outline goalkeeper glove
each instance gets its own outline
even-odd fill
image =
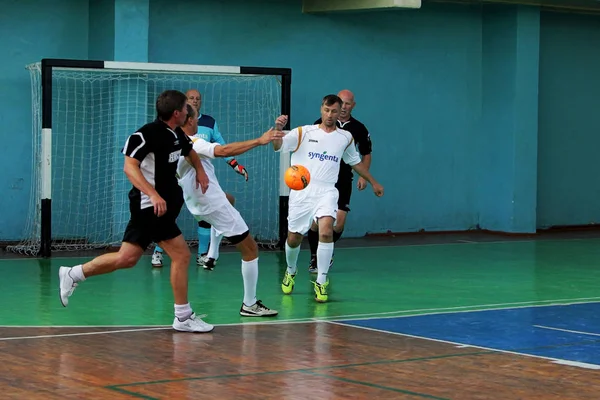
[[[237,159],[233,159],[227,163],[230,165],[228,166],[232,167],[235,172],[245,177],[245,180],[248,181],[248,174],[244,166],[240,165],[236,160]]]

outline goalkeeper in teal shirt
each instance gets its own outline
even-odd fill
[[[199,113],[198,124],[198,131],[196,136],[210,143],[218,143],[225,146],[225,142],[218,128],[216,120],[210,116],[199,112],[201,107],[202,99],[201,94],[196,90],[192,89],[187,91],[188,103],[196,109]],[[197,264],[211,270],[214,266],[216,259],[207,257],[211,236],[211,226],[203,220],[198,223],[198,245]],[[247,182],[248,174],[244,166],[240,165],[234,157],[223,158],[233,170],[244,177]],[[154,250],[151,263],[153,267],[161,267],[163,259],[163,250],[157,245]],[[226,193],[229,202],[234,205],[234,197]]]

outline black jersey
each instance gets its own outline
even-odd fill
[[[358,120],[351,116],[349,120],[343,123],[338,120],[337,125],[338,127],[351,133],[353,137],[359,153],[364,156],[372,153],[372,146],[369,132],[365,125]],[[352,181],[353,177],[353,172],[351,167],[342,160],[340,161],[340,169],[338,178],[338,182],[345,180]],[[317,124],[322,123],[321,117],[314,123]]]
[[[147,124],[140,128],[128,138],[122,151],[124,155],[137,159],[140,163],[140,169],[145,178],[155,189],[158,193],[167,203],[183,201],[183,194],[176,177],[176,170],[180,156],[187,156],[192,148],[192,141],[179,127],[173,130],[164,122],[158,119],[153,122]],[[144,209],[152,206],[149,196],[133,186],[129,194],[132,209]]]

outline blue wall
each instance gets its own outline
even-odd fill
[[[2,129],[3,146],[4,150],[0,166],[0,187],[3,193],[0,197],[0,208],[2,215],[0,226],[0,239],[18,239],[22,234],[28,213],[31,181],[31,89],[29,77],[25,65],[38,61],[43,57],[66,58],[88,58],[88,2],[77,0],[56,0],[44,2],[33,0],[0,0],[0,53],[2,57],[0,68],[0,125]]]
[[[181,1],[173,8],[167,0],[153,0],[151,4],[150,61],[157,62],[293,67],[292,104],[292,125],[312,123],[319,115],[320,99],[326,94],[348,87],[355,92],[357,104],[354,114],[370,128],[374,145],[372,172],[386,188],[386,196],[377,200],[370,191],[354,193],[346,233],[350,235],[363,235],[367,232],[418,230],[453,230],[464,229],[477,225],[477,212],[473,193],[474,177],[472,142],[477,135],[481,94],[481,13],[479,8],[447,6],[427,7],[416,12],[398,12],[313,16],[300,14],[301,2],[272,2],[255,16],[248,18],[251,12],[256,13],[255,3],[242,0],[230,1],[227,6],[194,1]],[[197,47],[186,40],[173,41],[170,33],[175,19],[182,31],[197,39]]]
[[[256,1],[232,0],[227,2],[182,0],[170,5],[168,0],[89,0],[56,0],[50,2],[0,0],[0,49],[5,57],[0,69],[2,122],[9,152],[2,161],[0,209],[7,210],[0,225],[0,241],[21,238],[27,216],[31,181],[30,84],[24,65],[48,57],[110,59],[129,61],[289,67],[293,69],[292,125],[310,123],[317,117],[321,96],[347,87],[356,93],[355,116],[365,122],[372,133],[374,148],[372,172],[386,187],[386,197],[377,200],[370,191],[354,192],[346,235],[359,237],[367,232],[470,229],[475,227],[512,232],[531,232],[538,226],[587,223],[600,220],[599,189],[595,182],[598,116],[600,55],[596,48],[600,35],[600,17],[540,12],[537,8],[520,6],[473,6],[425,3],[421,10],[312,16],[301,14],[301,0],[287,1],[266,0]]]
[[[479,134],[479,186],[477,191],[479,195],[480,226],[494,231],[529,232],[535,231],[536,179],[538,103],[539,31],[539,9],[534,7],[489,5],[483,8],[483,74],[482,128]]]
[[[554,13],[543,13],[541,20],[540,64],[539,137],[537,223],[541,228],[556,225],[574,225],[600,223],[600,186],[599,182],[600,160],[598,153],[600,146],[600,17],[585,15],[565,15]]]

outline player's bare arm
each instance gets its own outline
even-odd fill
[[[281,115],[275,119],[275,129],[282,131],[281,130],[287,125],[288,121],[288,116],[286,115]],[[279,150],[281,147],[283,143],[282,139],[272,141],[273,145],[275,151]]]
[[[146,179],[142,173],[140,167],[140,161],[134,158],[126,156],[124,164],[124,172],[132,184],[139,190],[148,196],[154,207],[154,213],[159,217],[165,214],[167,207],[166,202],[158,193],[155,189]]]
[[[277,139],[272,141],[273,148],[276,152],[277,151],[282,148],[283,140],[281,139]]]
[[[275,129],[279,130],[280,131],[285,127],[288,121],[288,116],[286,115],[281,115],[275,119]],[[283,143],[282,139],[277,139],[272,141],[273,147],[275,151],[278,151],[281,147]]]
[[[383,186],[378,183],[373,177],[370,173],[368,169],[362,161],[352,167],[354,171],[355,171],[368,182],[370,183],[376,196],[380,197],[383,196],[384,190]]]
[[[227,144],[222,146],[220,145],[215,147],[214,152],[215,157],[227,157],[239,155],[259,146],[265,145],[273,141],[282,139],[284,135],[282,131],[271,128],[271,129],[258,138],[242,142],[236,142]]]
[[[188,162],[193,166],[196,171],[196,184],[197,182],[196,188],[200,187],[204,194],[208,188],[209,183],[209,179],[203,167],[199,157],[197,153],[193,151],[189,151],[191,152],[185,157]]]
[[[366,167],[368,171],[370,169],[371,161],[371,154],[367,154],[362,157],[362,162]],[[363,190],[366,188],[366,184],[367,182],[363,177],[359,177],[357,184],[357,185],[358,190]]]

